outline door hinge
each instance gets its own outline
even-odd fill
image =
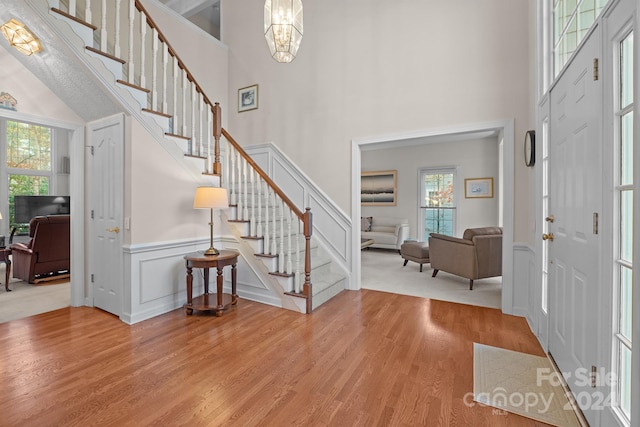
[[[599,80],[599,62],[598,58],[594,58],[593,63],[593,80],[595,81]]]
[[[593,233],[594,235],[598,235],[599,231],[599,214],[596,212],[594,212],[593,215]]]
[[[90,276],[91,283],[94,283],[94,275],[93,272]]]
[[[94,146],[90,146],[90,150],[92,157],[94,154]]]
[[[592,388],[596,388],[597,384],[597,370],[596,366],[592,366],[591,373],[591,386]]]
[[[90,214],[91,219],[94,219],[94,210],[91,210],[91,216]]]

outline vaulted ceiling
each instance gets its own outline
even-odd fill
[[[211,34],[218,39],[220,38],[220,0],[159,0],[173,10]]]

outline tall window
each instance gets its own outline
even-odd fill
[[[15,223],[14,210],[14,195],[48,195],[52,173],[52,156],[53,134],[52,128],[15,121],[5,121],[2,127],[6,143],[6,164],[8,175],[9,214],[10,227],[17,226],[19,230],[26,226]]]
[[[634,196],[633,165],[633,111],[634,107],[633,86],[633,33],[629,33],[620,43],[618,51],[619,61],[618,89],[616,107],[617,128],[615,190],[615,203],[616,211],[614,228],[618,239],[615,249],[614,276],[614,327],[613,370],[617,376],[612,395],[615,396],[614,405],[628,424],[630,419],[631,389],[632,312],[633,238],[633,200]]]
[[[421,171],[420,178],[420,185],[422,196],[420,209],[421,213],[422,234],[421,239],[426,240],[431,232],[449,235],[454,235],[456,223],[456,209],[454,189],[455,169],[440,170],[426,169]]]
[[[602,10],[609,0],[553,0],[553,46],[554,68],[554,76],[558,75],[588,31]]]

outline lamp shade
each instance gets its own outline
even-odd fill
[[[0,212],[0,221],[2,218],[2,214]]]
[[[272,56],[277,62],[288,63],[294,60],[298,51],[303,35],[303,9],[301,0],[266,0],[264,10],[264,34]]]
[[[10,20],[1,26],[0,25],[0,30],[5,38],[9,41],[10,45],[14,47],[23,54],[29,56],[42,50],[42,47],[39,40],[29,31],[23,23],[14,19],[10,19]]]
[[[212,209],[225,209],[229,207],[227,191],[225,188],[218,187],[200,186],[196,190],[193,207],[197,209],[211,208]]]

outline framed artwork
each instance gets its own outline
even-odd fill
[[[493,198],[493,178],[489,177],[490,178],[479,178],[465,179],[465,198]]]
[[[361,204],[367,206],[395,206],[397,203],[397,170],[389,170],[383,171],[361,172]]]
[[[238,112],[242,112],[257,109],[258,107],[258,85],[256,84],[238,90]]]

